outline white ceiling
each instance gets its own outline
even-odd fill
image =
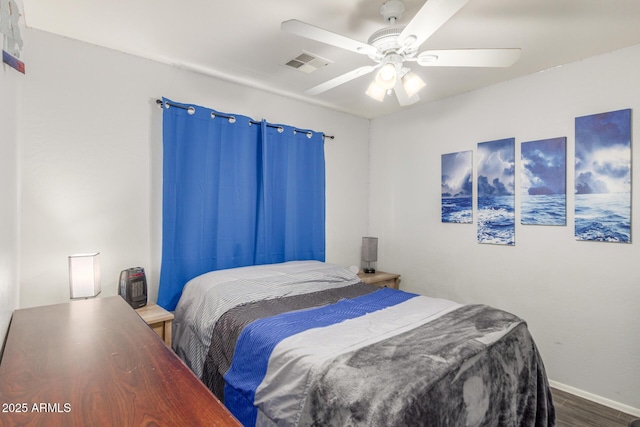
[[[383,0],[231,0],[227,1],[213,0],[23,0],[25,23],[29,27],[190,69],[214,76],[311,102],[367,118],[375,118],[401,109],[394,96],[387,96],[382,104],[364,95],[372,75],[365,76],[316,96],[304,95],[305,90],[360,66],[374,64],[368,57],[280,31],[280,22],[294,18],[366,43],[371,33],[387,25],[378,12]],[[411,68],[428,83],[420,93],[421,102],[428,102],[640,43],[640,0],[471,0],[462,9],[422,45],[421,49],[489,48],[522,48],[521,59],[509,69],[423,67],[413,64]],[[310,75],[282,65],[299,54],[303,49],[333,62]],[[406,24],[423,4],[425,0],[405,0],[406,11],[398,24]]]

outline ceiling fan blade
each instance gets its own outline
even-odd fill
[[[379,66],[364,66],[339,76],[314,87],[309,89],[305,91],[305,94],[312,95],[317,95],[331,89],[364,75],[369,74]]]
[[[292,19],[281,23],[281,30],[310,39],[351,51],[362,54],[373,54],[377,53],[377,49],[370,45],[329,31],[306,23],[298,20]]]
[[[411,105],[419,101],[421,99],[417,93],[410,97],[407,94],[403,86],[401,79],[398,79],[394,88],[394,92],[399,103],[402,107],[406,106]]]
[[[433,34],[470,0],[427,0],[426,2],[401,33],[398,39],[399,45],[417,48],[427,39]]]
[[[512,65],[519,59],[521,50],[516,48],[511,48],[507,49],[465,49],[443,50],[428,50],[420,53],[417,57],[418,64],[424,66],[468,67],[508,67]]]

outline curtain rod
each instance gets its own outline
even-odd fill
[[[181,108],[186,110],[195,112],[195,108],[191,106],[187,107],[180,105],[172,103],[167,102],[168,105],[175,107]],[[232,120],[232,122],[235,122],[235,118],[236,117],[222,114],[216,114],[215,117],[221,117]],[[335,136],[322,133],[322,138],[328,138],[332,140],[335,139]],[[279,129],[283,129],[282,127],[277,125],[267,124],[268,127]],[[157,98],[156,103],[161,109],[162,107],[163,101]],[[262,122],[258,121],[250,120],[250,124],[259,124]],[[309,132],[301,129],[294,128],[294,131],[301,132]],[[214,117],[213,112],[211,117]]]

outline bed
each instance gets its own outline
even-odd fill
[[[364,284],[353,271],[340,266],[313,261],[291,262],[210,272],[191,280],[185,287],[175,312],[173,349],[245,426],[555,426],[555,412],[543,363],[524,321],[512,314],[483,305],[463,305],[450,301]]]

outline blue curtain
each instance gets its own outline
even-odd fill
[[[163,218],[162,258],[158,304],[169,310],[174,310],[186,281],[208,271],[244,266],[298,260],[325,260],[325,187],[324,140],[321,133],[298,130],[289,126],[257,122],[248,117],[237,115],[231,116],[203,107],[186,105],[163,99],[164,110],[163,117]]]

